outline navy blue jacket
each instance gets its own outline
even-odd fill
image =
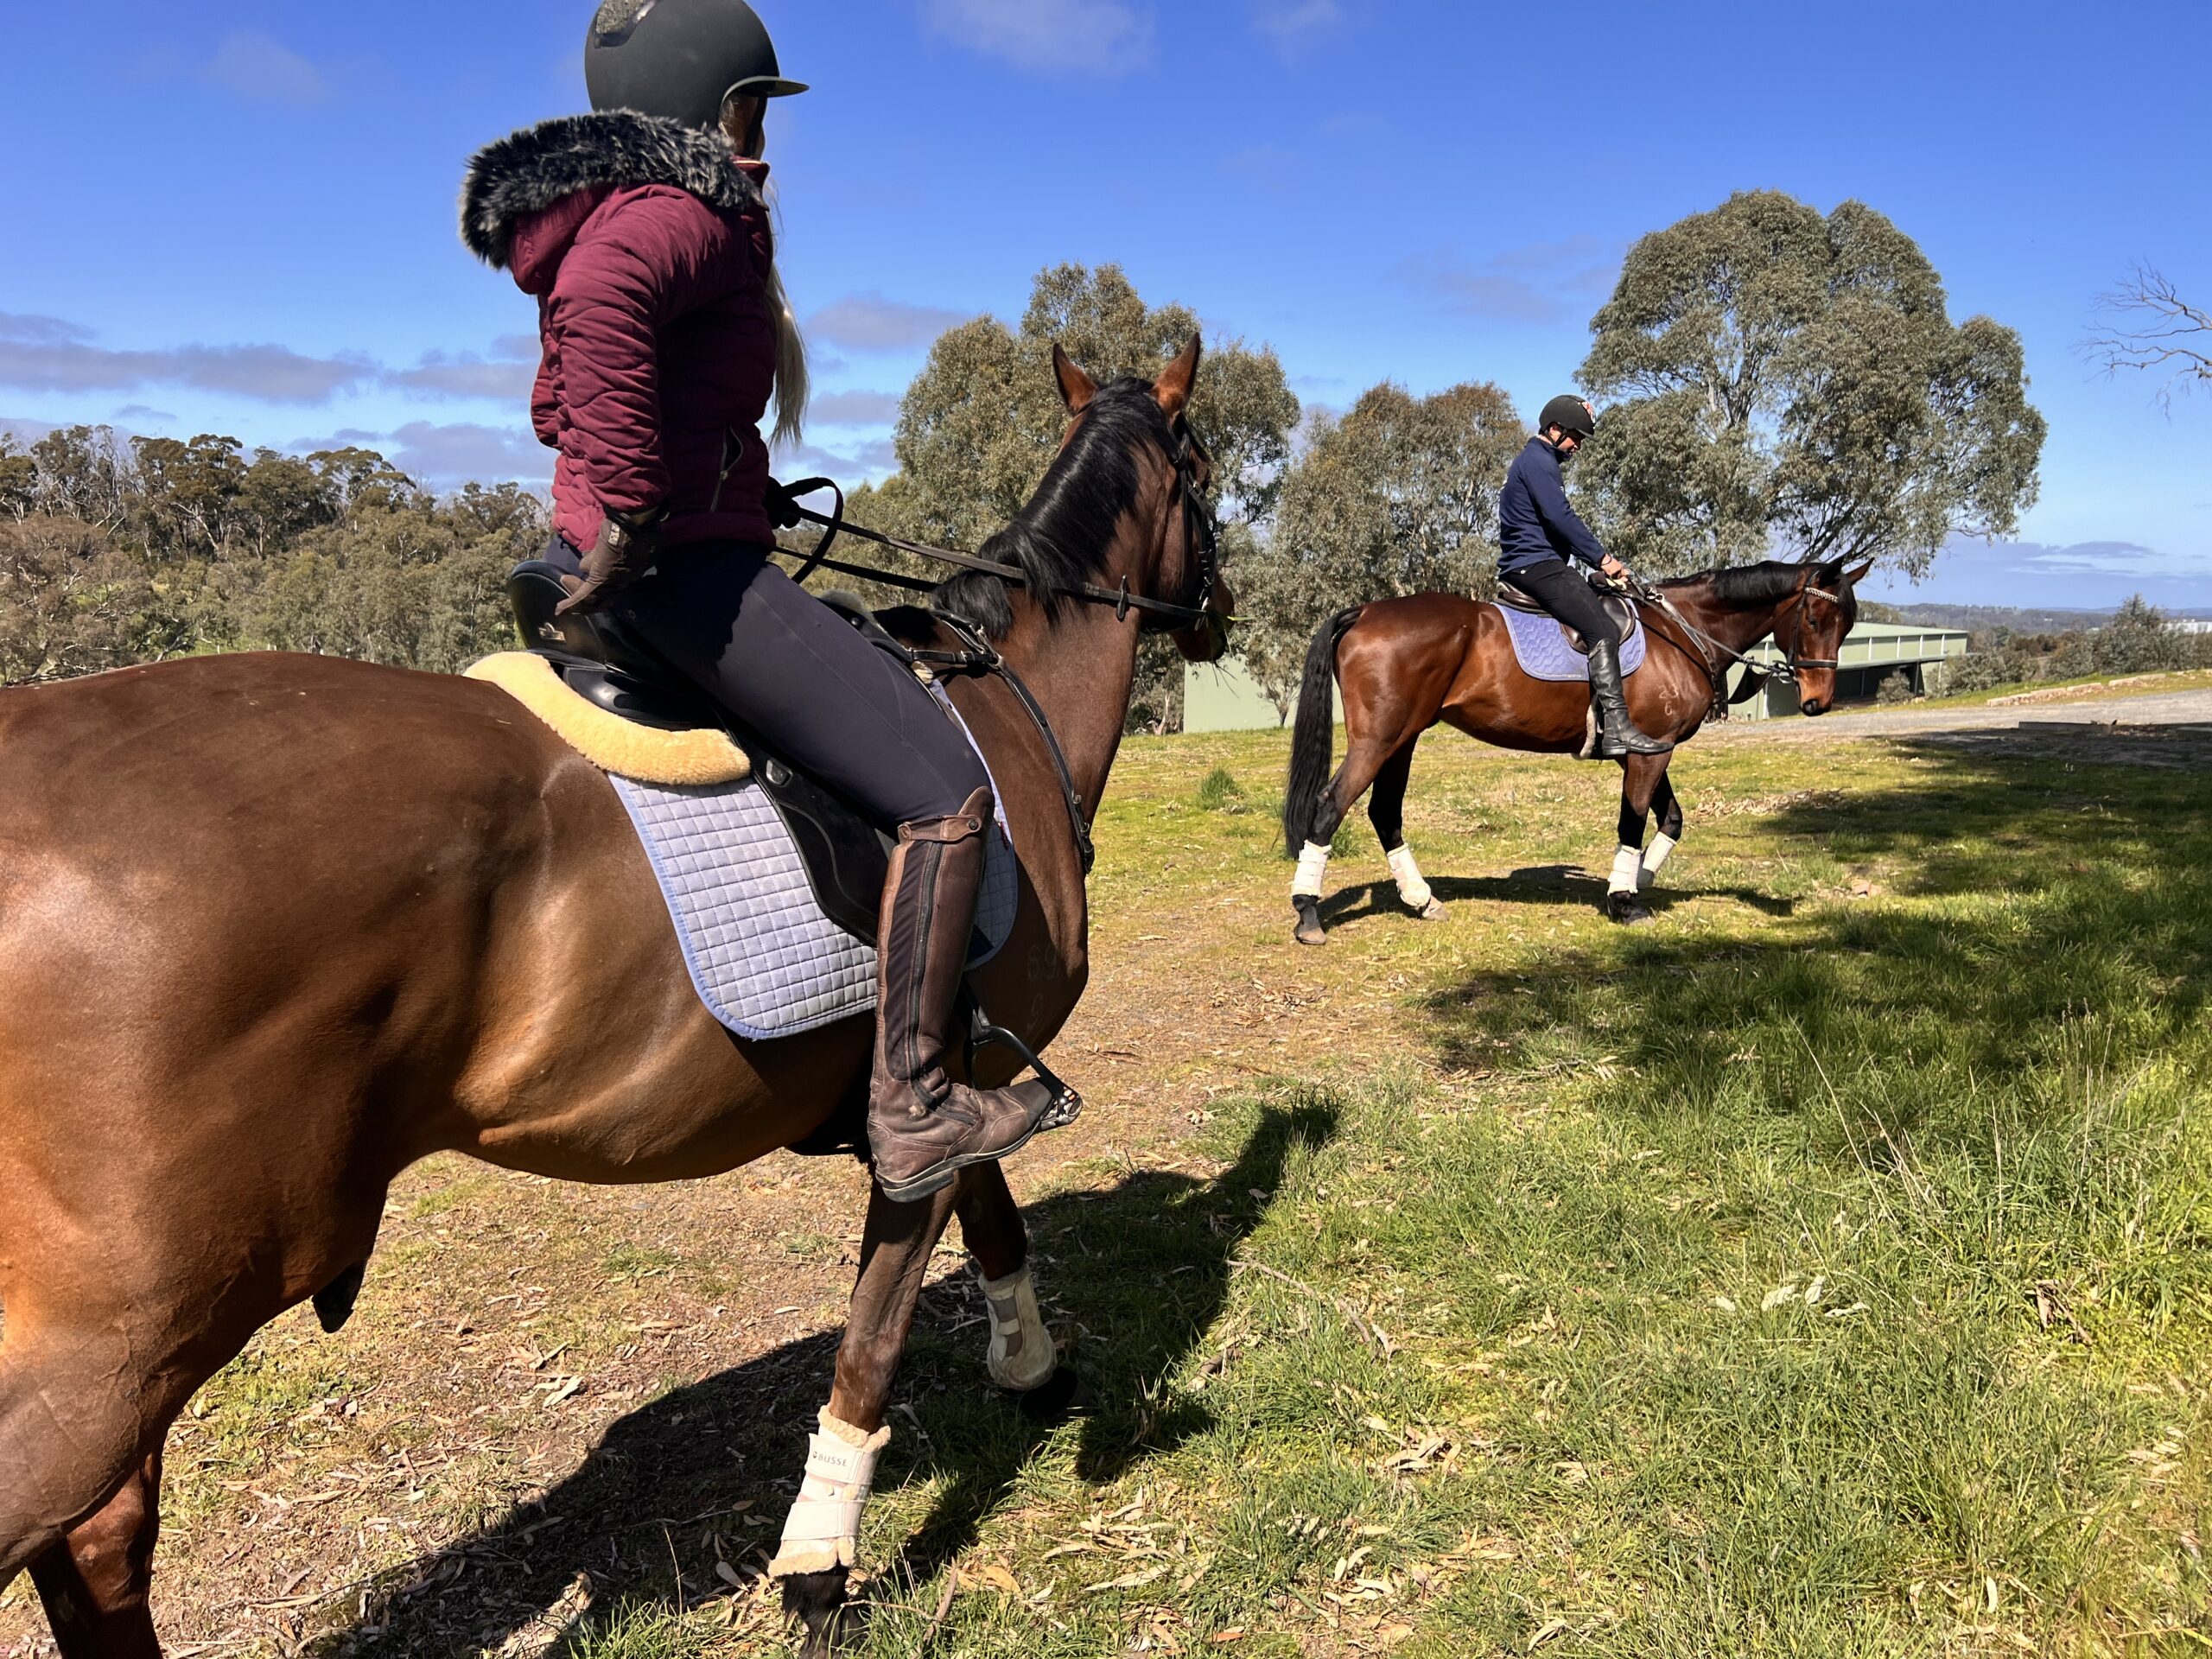
[[[1500,572],[1505,575],[1549,558],[1578,558],[1594,568],[1600,565],[1606,554],[1604,547],[1568,504],[1561,482],[1562,466],[1556,450],[1541,438],[1532,437],[1510,467],[1500,499]]]

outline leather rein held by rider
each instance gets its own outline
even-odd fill
[[[805,520],[826,531],[794,575],[800,583],[819,568],[920,592],[933,592],[939,583],[830,558],[827,552],[841,532],[964,570],[995,575],[1012,585],[1030,586],[1027,574],[1015,565],[901,538],[844,522],[844,492],[832,479],[814,477],[787,486],[771,480],[769,502],[772,518],[786,529]],[[1194,605],[1159,600],[1131,593],[1126,575],[1116,590],[1088,583],[1058,587],[1051,590],[1086,601],[1113,605],[1118,620],[1135,611],[1144,613],[1143,632],[1175,632],[1198,627],[1225,632],[1229,620],[1211,609],[1219,575],[1218,525],[1197,485],[1197,470],[1208,456],[1179,418],[1173,429],[1169,456],[1174,466],[1186,536],[1198,549],[1201,581]],[[938,673],[993,674],[1003,679],[1039,732],[1055,769],[1085,877],[1096,864],[1096,849],[1087,812],[1059,742],[1033,693],[970,620],[931,607],[931,613],[963,645],[957,652],[917,650],[896,641],[877,624],[863,630],[873,642],[912,666]],[[795,498],[824,489],[836,495],[836,510],[827,515],[800,506]]]

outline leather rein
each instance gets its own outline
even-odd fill
[[[844,521],[844,492],[830,479],[816,477],[787,486],[772,481],[768,503],[772,518],[787,529],[804,520],[826,531],[794,575],[800,583],[821,568],[914,591],[932,592],[940,585],[920,578],[831,559],[826,555],[840,532],[960,569],[993,575],[1012,585],[1030,586],[1027,575],[1018,566],[898,537]],[[863,629],[868,638],[909,664],[938,674],[990,674],[1003,679],[1039,732],[1055,771],[1085,878],[1092,872],[1096,855],[1090,820],[1061,746],[1043,708],[1024,681],[972,620],[931,605],[929,613],[962,646],[955,652],[916,649],[896,640],[877,623]],[[1219,578],[1218,526],[1198,486],[1197,470],[1208,458],[1195,437],[1179,421],[1172,430],[1168,455],[1174,466],[1186,537],[1199,549],[1201,586],[1195,605],[1161,601],[1131,593],[1126,575],[1116,590],[1089,583],[1054,587],[1046,590],[1090,602],[1112,605],[1119,621],[1134,611],[1166,619],[1161,625],[1140,624],[1146,632],[1226,626],[1210,604]],[[836,494],[836,509],[827,515],[798,505],[796,498],[824,489]]]
[[[1792,685],[1798,683],[1798,671],[1804,669],[1840,669],[1840,659],[1800,657],[1793,648],[1784,647],[1784,660],[1779,664],[1762,664],[1719,641],[1689,622],[1659,587],[1631,575],[1625,585],[1631,596],[1660,610],[1689,637],[1697,648],[1713,690],[1713,707],[1738,705],[1760,693],[1770,681]],[[1801,618],[1794,634],[1802,639],[1802,601],[1814,595],[1840,605],[1841,597],[1811,586],[1809,578],[1792,596],[1801,602]],[[1726,692],[1726,676],[1730,664],[1741,664],[1747,670],[1742,683],[1732,696]]]
[[[768,501],[772,518],[786,529],[805,521],[826,531],[794,576],[801,582],[820,568],[919,592],[932,592],[940,584],[920,578],[830,559],[827,553],[840,533],[962,570],[992,575],[1013,586],[1032,587],[1028,575],[1017,565],[899,537],[845,521],[845,494],[833,480],[818,476],[785,486],[772,482]],[[1042,591],[1113,607],[1118,621],[1135,611],[1163,621],[1144,624],[1145,632],[1178,632],[1211,625],[1219,620],[1210,606],[1220,574],[1217,520],[1198,487],[1197,469],[1209,459],[1195,436],[1179,420],[1166,451],[1174,467],[1186,535],[1198,550],[1201,582],[1195,603],[1165,601],[1131,592],[1126,575],[1116,589],[1090,583],[1053,585]],[[798,505],[797,498],[827,489],[836,496],[836,508],[828,515]]]

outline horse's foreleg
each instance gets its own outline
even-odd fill
[[[1378,771],[1369,795],[1368,815],[1382,848],[1402,903],[1422,920],[1435,920],[1446,915],[1446,907],[1434,896],[1403,836],[1403,805],[1418,736],[1394,753]]]
[[[1043,1320],[1027,1260],[1027,1231],[1000,1164],[974,1166],[962,1174],[954,1204],[964,1241],[976,1261],[988,1313],[991,1329],[986,1368],[994,1383],[1012,1393],[1029,1394],[1052,1381],[1058,1369],[1057,1347]]]
[[[1658,833],[1643,854],[1639,879],[1639,890],[1648,889],[1655,884],[1657,874],[1679,844],[1684,826],[1684,813],[1662,762],[1669,757],[1661,757],[1662,766],[1652,798],[1652,807],[1659,815]]]
[[[963,1180],[915,1204],[893,1204],[872,1185],[858,1277],[836,1362],[835,1386],[810,1445],[803,1483],[770,1573],[783,1583],[785,1610],[804,1624],[808,1656],[829,1654],[846,1598],[848,1572],[856,1562],[859,1526],[880,1455],[890,1435],[884,1421],[893,1382],[906,1349],[930,1259],[967,1181]]]
[[[1656,790],[1664,781],[1668,754],[1630,756],[1623,761],[1624,782],[1618,825],[1618,843],[1605,899],[1605,913],[1616,922],[1636,924],[1651,921],[1652,914],[1638,897],[1644,861],[1643,842]]]
[[[148,1599],[159,1518],[160,1454],[147,1457],[104,1507],[31,1563],[30,1570],[62,1659],[161,1659]]]

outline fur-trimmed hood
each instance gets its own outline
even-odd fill
[[[470,162],[461,198],[461,238],[472,252],[499,270],[508,267],[515,230],[522,221],[583,190],[663,185],[685,190],[714,207],[739,212],[760,205],[760,189],[734,161],[728,142],[716,133],[686,127],[673,120],[622,110],[553,118],[484,147]]]

